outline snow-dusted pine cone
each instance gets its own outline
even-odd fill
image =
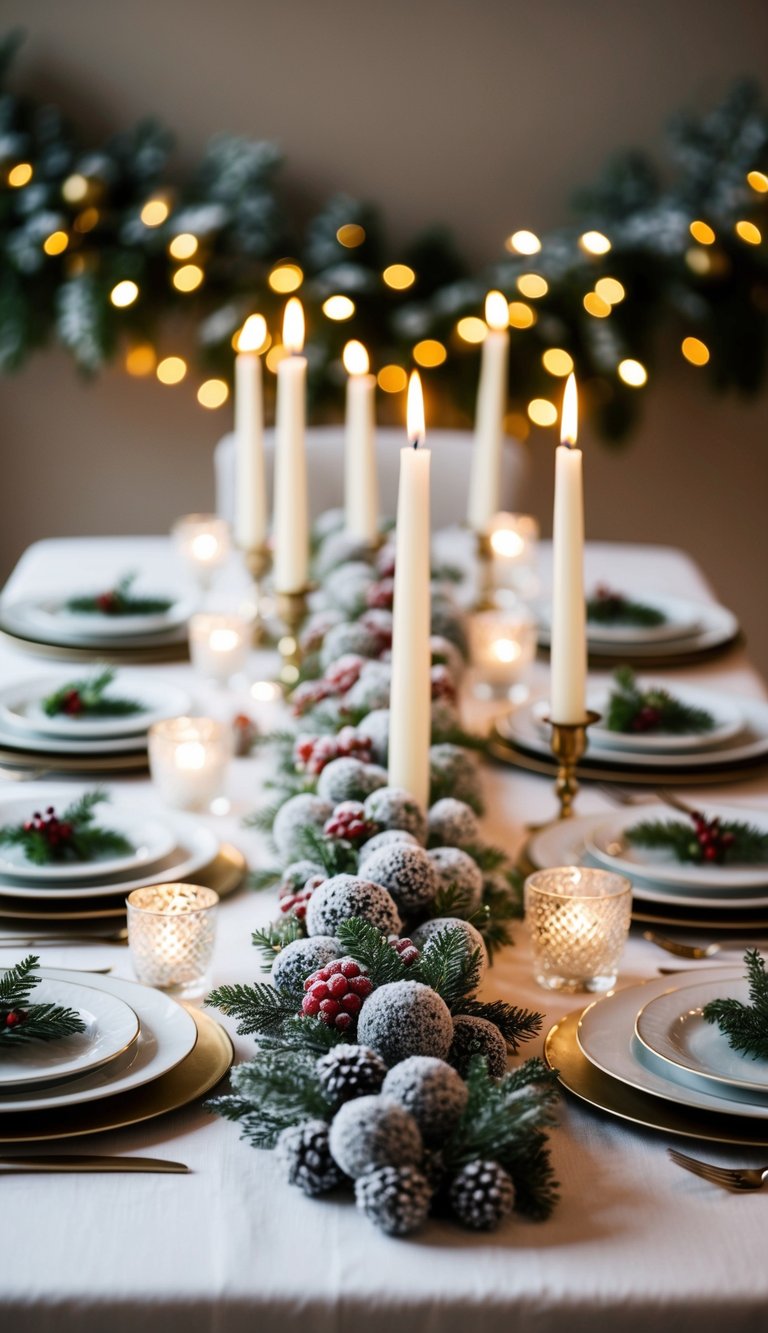
[[[507,1048],[503,1035],[496,1025],[481,1017],[472,1015],[459,1015],[453,1019],[454,1035],[447,1058],[448,1062],[456,1068],[462,1077],[466,1076],[472,1056],[481,1055],[487,1059],[489,1075],[495,1079],[501,1078],[507,1071]]]
[[[314,1196],[335,1188],[343,1181],[343,1174],[331,1155],[329,1144],[329,1126],[322,1120],[316,1119],[283,1129],[276,1142],[277,1157],[286,1174],[289,1183],[297,1186],[309,1195]]]
[[[460,1169],[451,1182],[449,1194],[452,1209],[464,1226],[479,1230],[493,1230],[513,1210],[515,1194],[512,1179],[499,1163],[492,1160],[473,1160]]]
[[[455,1069],[442,1060],[424,1056],[413,1056],[395,1065],[387,1074],[382,1087],[383,1095],[392,1098],[412,1114],[418,1125],[426,1143],[442,1142],[453,1130],[462,1116],[468,1100],[468,1087]]]
[[[357,1205],[370,1221],[387,1234],[395,1236],[407,1235],[422,1226],[428,1216],[433,1188],[423,1173],[413,1166],[384,1166],[359,1178],[355,1184],[355,1196]]]
[[[416,838],[405,830],[395,829],[389,829],[375,834],[361,846],[359,854],[359,866],[361,870],[366,860],[383,848],[392,846],[394,844],[418,847],[420,846]]]
[[[368,1047],[343,1043],[334,1047],[317,1061],[316,1069],[323,1091],[336,1106],[352,1099],[380,1092],[387,1070],[384,1061]]]
[[[321,665],[324,670],[345,653],[356,653],[365,658],[371,658],[377,656],[380,650],[380,638],[374,633],[360,624],[344,622],[332,627],[325,636],[320,655]]]
[[[428,813],[428,819],[430,839],[437,844],[462,848],[476,846],[480,839],[480,832],[477,818],[471,807],[464,802],[451,797],[444,797],[433,804]]]
[[[396,1103],[377,1095],[369,1095],[345,1102],[336,1114],[331,1124],[329,1143],[333,1158],[345,1174],[355,1178],[384,1165],[414,1165],[419,1162],[422,1151],[421,1135],[413,1117]]]

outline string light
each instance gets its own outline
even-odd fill
[[[483,342],[488,332],[487,326],[483,320],[475,316],[467,316],[460,319],[456,326],[456,331],[459,337],[464,341],[471,344],[478,344]]]
[[[533,423],[539,426],[546,427],[554,425],[559,417],[556,405],[547,399],[537,398],[529,402],[527,409],[528,415]]]
[[[751,188],[758,193],[764,193],[768,192],[768,175],[761,171],[753,170],[748,173],[747,177],[747,181]]]
[[[588,314],[596,318],[605,318],[611,314],[611,305],[594,291],[586,294],[583,299],[583,305]]]
[[[182,265],[173,275],[172,280],[174,286],[181,292],[186,293],[193,291],[199,287],[203,280],[204,276],[203,269],[194,264]]]
[[[685,257],[685,261],[688,267],[694,272],[700,275],[706,275],[710,270],[712,266],[711,256],[707,251],[699,246],[692,246],[686,252]]]
[[[621,361],[618,367],[618,375],[624,383],[631,387],[641,387],[646,384],[648,377],[646,368],[638,361],[634,359],[628,358]]]
[[[224,380],[213,378],[203,382],[199,387],[197,393],[197,399],[200,405],[208,409],[215,409],[220,407],[226,402],[229,395],[229,387]]]
[[[735,229],[738,236],[748,244],[759,245],[762,240],[762,235],[758,227],[750,221],[740,220],[735,225]]]
[[[149,344],[141,344],[133,347],[127,352],[125,360],[125,368],[128,374],[137,377],[142,377],[152,374],[156,365],[156,354],[154,348]]]
[[[156,227],[162,225],[168,218],[170,210],[168,203],[164,199],[158,198],[152,198],[145,203],[140,212],[140,218],[143,224],[148,227]]]
[[[15,165],[9,170],[7,177],[8,185],[14,188],[21,188],[27,185],[32,178],[34,173],[33,165],[27,162],[23,162]]]
[[[689,336],[683,339],[681,346],[682,355],[691,364],[697,366],[702,366],[708,363],[710,359],[710,351],[706,344],[698,338]]]
[[[539,253],[542,247],[539,237],[531,231],[523,229],[517,231],[508,237],[505,243],[507,249],[518,254],[531,255]]]
[[[282,294],[293,292],[301,286],[304,278],[303,270],[296,263],[284,263],[275,267],[269,274],[268,282],[273,291]]]
[[[197,237],[191,233],[180,233],[172,238],[168,247],[169,252],[172,257],[179,260],[183,260],[190,259],[197,251],[199,247],[199,241]]]
[[[81,234],[85,234],[94,229],[100,220],[99,210],[94,207],[90,207],[85,209],[76,216],[73,223],[74,230]]]
[[[546,371],[555,377],[564,377],[570,374],[574,368],[574,360],[568,352],[560,348],[549,348],[542,354],[542,362]]]
[[[411,286],[414,282],[416,277],[415,271],[409,266],[404,264],[393,264],[384,269],[382,276],[385,284],[394,289],[399,290],[404,290]]]
[[[536,299],[545,296],[549,289],[549,285],[545,278],[538,274],[534,273],[527,273],[519,276],[516,281],[516,285],[520,293],[524,296],[530,299]]]
[[[364,228],[358,224],[350,223],[340,226],[336,233],[336,238],[339,243],[346,248],[355,248],[363,244],[366,238],[366,234]]]
[[[89,189],[89,181],[83,174],[75,173],[66,179],[62,186],[62,195],[67,202],[76,203],[85,199]]]
[[[582,250],[591,255],[603,255],[608,253],[611,249],[611,242],[607,236],[600,232],[595,230],[591,230],[582,234],[579,239],[579,244]]]
[[[692,237],[701,245],[710,245],[714,243],[716,239],[716,234],[713,228],[705,222],[700,220],[694,220],[690,225],[689,230]]]
[[[110,301],[115,307],[124,308],[129,306],[134,303],[139,294],[139,286],[132,280],[125,279],[119,282],[113,287],[110,293]]]
[[[344,321],[352,317],[355,312],[355,303],[348,297],[340,294],[328,297],[323,304],[322,309],[327,318],[336,321]]]
[[[43,249],[46,254],[50,256],[55,256],[61,254],[66,250],[69,243],[69,238],[67,232],[60,230],[56,230],[47,237],[43,243]]]
[[[595,284],[594,290],[600,298],[612,306],[621,302],[626,297],[626,292],[624,287],[621,282],[614,278],[606,276],[599,279]]]
[[[510,302],[508,307],[509,311],[509,323],[512,327],[521,329],[530,327],[535,324],[537,317],[536,313],[530,306],[523,302]]]
[[[176,356],[169,356],[160,361],[156,369],[157,378],[162,384],[173,385],[180,383],[185,378],[187,371],[187,364],[183,358]]]
[[[432,339],[425,339],[416,344],[413,350],[413,359],[421,366],[427,368],[434,368],[444,363],[447,357],[446,347],[439,341]]]
[[[377,376],[377,382],[382,391],[393,394],[406,390],[408,379],[406,372],[401,366],[392,364],[382,367]]]

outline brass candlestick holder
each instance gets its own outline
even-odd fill
[[[255,611],[253,626],[253,642],[255,647],[261,644],[267,636],[266,631],[266,621],[262,611],[263,601],[263,584],[267,573],[271,565],[271,553],[267,543],[243,549],[244,562],[253,584]]]
[[[587,749],[587,728],[600,720],[600,714],[589,710],[583,722],[579,723],[558,723],[549,718],[543,719],[551,724],[551,748],[558,765],[555,793],[559,802],[559,821],[573,816],[573,804],[578,788],[578,782],[575,775],[577,765]]]
[[[279,679],[286,688],[292,688],[298,680],[303,656],[299,641],[299,631],[307,613],[308,597],[311,588],[307,586],[300,590],[288,592],[276,592],[276,606],[278,617],[284,629],[278,643],[281,660]]]
[[[495,585],[493,563],[493,550],[489,533],[475,532],[477,569],[478,567],[477,594],[473,609],[479,611],[489,610],[495,608]]]

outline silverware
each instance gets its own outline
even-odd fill
[[[768,1167],[760,1168],[721,1168],[684,1154],[674,1149],[668,1149],[669,1156],[675,1164],[712,1183],[728,1190],[739,1192],[748,1192],[761,1189],[768,1181]]]
[[[42,1154],[37,1156],[0,1157],[0,1172],[37,1173],[151,1173],[174,1174],[189,1173],[190,1169],[183,1163],[147,1157],[129,1157],[90,1155],[58,1155]]]
[[[27,769],[4,766],[0,766],[0,778],[7,781],[18,782],[23,782],[37,780],[47,776],[50,770],[40,769]]]
[[[128,942],[128,931],[126,926],[113,931],[96,934],[36,934],[0,935],[0,947],[7,945],[17,946],[21,945],[54,944],[58,946],[75,945],[124,944]]]
[[[105,975],[110,974],[113,970],[111,966],[95,968],[63,968],[56,966],[54,970],[68,972],[75,974],[85,973],[91,975]],[[45,967],[47,966],[44,962],[41,966]]]
[[[764,942],[755,940],[729,940],[725,942],[711,942],[705,945],[697,945],[687,944],[670,938],[652,930],[643,931],[643,938],[674,956],[691,960],[702,960],[711,958],[723,952],[741,952],[744,947],[761,947]]]
[[[613,803],[623,806],[631,806],[647,804],[656,801],[656,795],[647,791],[623,787],[617,784],[599,783],[595,785],[597,790]]]

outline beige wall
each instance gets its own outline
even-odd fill
[[[535,6],[516,0],[281,0],[130,0],[2,0],[2,26],[25,25],[30,35],[16,75],[19,85],[60,100],[95,139],[153,111],[178,131],[180,161],[192,162],[211,133],[224,130],[277,139],[288,155],[287,184],[299,206],[341,189],[382,202],[395,237],[436,219],[451,224],[476,261],[494,258],[504,235],[519,225],[541,230],[565,220],[570,189],[589,180],[610,152],[629,144],[654,147],[665,115],[683,105],[706,105],[721,95],[732,78],[745,72],[763,79],[768,39],[768,7],[760,0],[540,0]],[[229,419],[198,408],[188,387],[171,390],[110,372],[94,383],[79,382],[61,353],[37,357],[19,376],[0,385],[4,470],[0,565],[5,570],[30,540],[49,533],[164,530],[177,513],[211,503],[211,447]],[[647,392],[645,424],[625,451],[590,448],[588,508],[591,535],[673,543],[689,548],[745,622],[757,653],[768,669],[768,624],[762,614],[768,543],[765,509],[768,477],[768,397],[756,406],[709,396],[698,373],[676,364]],[[546,524],[550,505],[552,435],[533,436],[531,500]]]

